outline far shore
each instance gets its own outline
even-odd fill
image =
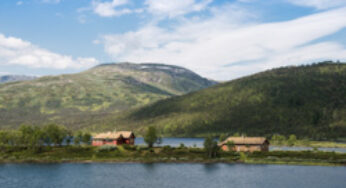
[[[344,142],[325,141],[309,141],[306,143],[299,141],[292,146],[292,145],[283,144],[279,144],[275,143],[270,145],[273,146],[277,146],[294,147],[308,147],[315,148],[313,147],[320,148],[346,148],[346,143]]]
[[[204,149],[200,148],[195,148],[181,147],[173,148],[168,146],[151,148],[140,146],[97,147],[91,146],[65,146],[63,147],[45,147],[40,149],[40,151],[27,148],[17,147],[9,147],[1,148],[0,157],[0,164],[29,164],[72,163],[141,163],[145,164],[152,163],[198,163],[207,164],[211,163],[248,164],[267,164],[290,165],[307,165],[330,166],[346,166],[346,153],[314,151],[281,151],[259,152],[250,153],[236,152],[227,152],[219,151],[217,156],[213,158],[208,157]]]
[[[294,144],[290,145],[286,142],[279,143],[275,141],[271,140],[269,140],[270,144],[270,146],[289,147],[302,147],[321,148],[346,148],[346,141],[340,142],[342,141],[323,141],[305,140],[299,140],[299,139],[295,141]],[[188,138],[195,139],[203,139],[206,137],[163,137],[163,139],[170,139],[174,138],[181,139],[190,139]],[[136,138],[144,138],[140,136]],[[164,142],[163,145],[165,144]]]
[[[134,160],[113,160],[107,159],[109,160],[59,160],[55,161],[37,160],[24,160],[14,161],[0,160],[0,165],[3,164],[86,164],[101,163],[108,164],[106,163],[113,164],[158,164],[162,163],[179,164],[215,164],[219,163],[228,164],[255,164],[262,165],[266,164],[277,165],[287,165],[308,166],[345,166],[346,168],[346,163],[342,164],[326,162],[320,162],[298,161],[286,161],[288,160],[280,161],[270,161],[262,160],[250,161],[252,160],[246,161],[237,161],[219,160],[221,159],[213,160],[157,160],[142,161]]]

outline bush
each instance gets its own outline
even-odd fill
[[[135,148],[138,150],[136,151],[146,151],[148,148],[147,147],[139,146]]]
[[[227,134],[223,133],[221,134],[220,134],[219,138],[219,142],[222,142],[227,139]]]
[[[121,146],[126,150],[136,151],[137,147],[133,145],[132,145],[125,144]]]
[[[240,159],[241,161],[245,161],[247,159],[247,155],[243,152],[240,152],[239,155],[240,155]]]
[[[98,147],[97,152],[107,152],[114,151],[118,149],[116,146],[107,145],[103,145],[103,146]]]
[[[197,153],[198,154],[205,153],[205,151],[201,148],[190,148],[188,149],[190,153]]]
[[[66,148],[66,151],[75,153],[79,153],[92,150],[92,147],[86,147],[72,146],[68,146],[64,148]]]
[[[167,145],[162,147],[162,152],[167,153],[172,151],[173,149],[171,146]]]
[[[281,145],[285,143],[286,139],[286,137],[282,135],[276,134],[274,134],[271,139],[271,142],[274,144]]]
[[[89,145],[90,145],[91,139],[92,137],[90,133],[84,133],[82,137],[82,140],[84,144]]]
[[[209,136],[205,138],[204,143],[204,150],[206,151],[207,155],[209,158],[213,158],[217,156],[220,148],[218,146],[216,140],[215,142],[212,136]]]
[[[294,146],[295,145],[297,141],[297,137],[296,136],[292,134],[293,135],[290,135],[287,141],[288,146]]]
[[[174,149],[173,151],[175,156],[176,155],[184,155],[188,153],[189,153],[189,149],[187,148],[177,148],[179,149]]]
[[[144,137],[145,144],[146,142],[148,146],[150,148],[154,147],[153,146],[153,144],[157,142],[159,138],[157,135],[156,128],[152,126],[148,127],[147,131]]]

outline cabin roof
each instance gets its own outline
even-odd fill
[[[227,139],[220,143],[220,145],[224,145],[228,143],[228,142],[232,142],[237,145],[260,145],[266,143],[264,142],[268,142],[269,143],[267,139],[264,137],[228,137]]]
[[[121,131],[117,132],[111,132],[101,133],[94,136],[93,139],[118,139],[122,137],[123,138],[127,139],[131,138],[131,136],[135,137],[133,132],[131,131]]]

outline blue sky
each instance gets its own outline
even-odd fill
[[[219,80],[229,80],[275,67],[304,64],[326,60],[346,60],[346,0],[192,0],[34,0],[0,0],[0,74],[17,74],[40,75],[71,73],[82,71],[101,63],[126,61],[138,63],[145,62],[165,63],[186,67],[206,77]]]

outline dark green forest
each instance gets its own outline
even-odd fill
[[[207,134],[236,133],[245,134],[249,136],[265,136],[270,137],[274,134],[287,135],[295,134],[299,138],[307,138],[317,140],[332,140],[346,137],[346,64],[342,63],[325,62],[316,64],[278,68],[238,79],[185,95],[170,98],[139,109],[122,117],[113,117],[113,121],[117,122],[117,126],[140,130],[144,127],[151,125],[158,127],[162,134],[169,136],[202,136]]]

